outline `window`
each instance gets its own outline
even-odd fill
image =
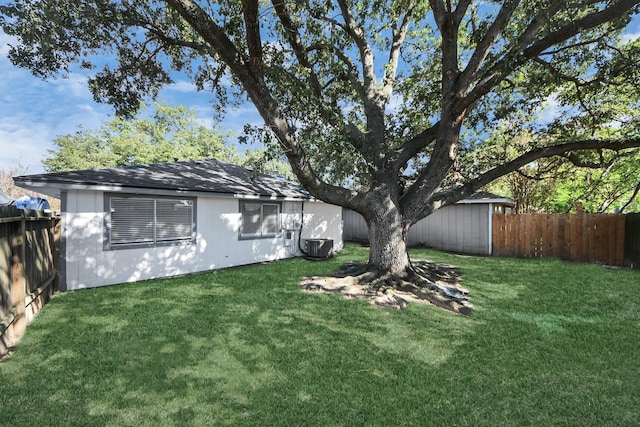
[[[240,239],[249,239],[275,237],[278,234],[280,226],[279,221],[280,203],[266,203],[258,201],[240,201],[241,222],[240,235]]]
[[[133,195],[129,196],[113,195],[105,195],[105,205],[106,209],[105,222],[105,249],[114,249],[122,247],[151,246],[190,243],[195,243],[195,209],[196,200],[192,198],[180,198]]]

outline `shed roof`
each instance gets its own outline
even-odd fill
[[[61,191],[73,189],[142,193],[154,192],[206,193],[218,195],[277,198],[278,199],[311,199],[310,194],[299,184],[274,176],[252,172],[252,170],[213,159],[181,161],[154,164],[61,172],[20,176],[13,178],[17,186],[55,197],[60,198]]]
[[[486,191],[479,191],[466,198],[457,202],[459,204],[472,204],[493,203],[504,204],[509,206],[513,206],[514,204],[512,200]]]

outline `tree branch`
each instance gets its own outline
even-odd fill
[[[540,148],[528,152],[511,161],[496,167],[484,173],[463,185],[434,193],[430,195],[424,195],[422,209],[412,218],[414,223],[440,208],[454,203],[472,195],[485,185],[534,161],[542,158],[551,157],[573,151],[595,149],[606,149],[616,151],[640,147],[640,138],[625,140],[587,140]]]
[[[343,52],[332,45],[317,43],[307,48],[307,51],[318,50],[326,50],[331,52],[346,65],[347,71],[346,75],[347,75],[349,82],[358,95],[362,100],[366,100],[366,92],[365,88],[360,80],[357,66],[346,53]]]
[[[484,73],[481,68],[476,75],[483,75],[472,91],[459,102],[458,110],[463,111],[476,102],[527,60],[537,57],[550,47],[567,40],[585,30],[593,28],[621,16],[639,3],[639,0],[619,0],[619,1],[599,11],[591,13],[549,34],[538,41],[533,42],[544,21],[538,17],[534,18],[527,28],[522,34],[514,47],[501,60],[491,65]],[[553,14],[563,5],[564,1],[559,0],[540,13]]]
[[[310,71],[309,79],[314,95],[319,98],[322,96],[322,87],[319,81],[317,74],[314,72],[313,67],[308,58],[306,52],[307,52],[302,42],[302,38],[298,27],[294,24],[288,9],[283,0],[272,0],[272,4],[282,24],[285,31],[285,36],[292,47],[298,61],[301,65]]]
[[[640,182],[638,182],[632,195],[626,203],[620,208],[619,213],[623,213],[626,208],[633,202],[640,192]]]
[[[263,79],[263,54],[259,23],[258,18],[258,0],[242,0],[243,13],[245,26],[247,45],[249,56],[249,66],[253,74]]]
[[[416,4],[412,2],[407,12],[404,16],[401,24],[398,29],[393,31],[393,38],[385,73],[384,85],[381,91],[382,102],[385,104],[390,100],[392,94],[396,76],[401,48],[406,37],[411,20]]]
[[[612,4],[597,12],[594,12],[570,23],[555,31],[538,41],[534,43],[523,51],[523,55],[529,59],[539,55],[545,50],[570,38],[587,29],[594,28],[607,22],[611,21],[627,12],[640,3],[638,0],[620,0]]]
[[[401,146],[396,163],[395,161],[394,170],[399,170],[405,166],[407,162],[435,141],[440,121],[429,128],[424,130]]]
[[[465,68],[461,74],[460,79],[460,92],[465,94],[472,82],[476,79],[476,75],[481,65],[488,55],[491,49],[508,24],[513,14],[520,2],[519,0],[510,0],[505,2],[491,25],[480,42],[478,44]]]
[[[363,79],[365,91],[369,94],[369,100],[373,99],[373,95],[375,92],[376,79],[374,69],[374,60],[372,51],[365,37],[364,31],[355,20],[350,10],[346,0],[338,0],[341,12],[346,25],[345,25],[347,32],[357,46],[362,64]]]
[[[579,157],[573,152],[564,153],[560,155],[568,160],[577,167],[593,169],[599,169],[611,166],[618,157],[616,157],[605,162],[605,160],[601,149],[599,152],[600,162],[592,162],[584,160]]]
[[[607,150],[618,151],[627,149],[640,147],[640,138],[635,138],[624,140],[585,140],[534,149],[520,156],[515,159],[500,165],[484,173],[460,187],[451,190],[451,194],[456,196],[450,197],[454,202],[460,200],[457,196],[464,197],[472,194],[483,186],[538,159],[559,156],[567,157],[571,152],[586,150]]]
[[[446,11],[444,3],[442,0],[428,0],[434,15],[434,19],[441,33],[445,25],[446,19]]]
[[[217,54],[223,63],[227,65],[240,82],[267,125],[275,134],[296,175],[305,188],[314,196],[329,203],[347,206],[353,206],[354,201],[365,196],[357,192],[353,192],[344,188],[330,185],[322,181],[315,172],[303,148],[295,138],[295,133],[281,113],[264,81],[252,71],[252,67],[245,61],[241,53],[217,24],[192,0],[165,0],[167,4],[179,13]]]
[[[454,21],[456,24],[456,26],[459,26],[467,11],[472,1],[473,0],[459,0],[458,4],[454,13]]]

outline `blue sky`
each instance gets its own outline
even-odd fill
[[[84,129],[98,129],[102,123],[114,118],[112,106],[95,103],[87,86],[86,77],[80,74],[72,73],[66,78],[53,79],[45,82],[31,75],[29,71],[13,66],[7,58],[8,44],[12,43],[12,39],[0,31],[0,170],[8,171],[18,165],[27,168],[27,173],[40,173],[44,172],[41,162],[48,154],[47,150],[53,148],[53,141],[56,136],[73,133],[78,130],[80,125]],[[198,93],[193,85],[186,81],[179,81],[163,90],[157,101],[170,105],[184,105],[195,110],[203,124],[214,126],[211,98],[207,93]],[[224,130],[233,130],[238,137],[246,123],[259,124],[263,121],[250,103],[237,109],[228,111],[223,121],[217,124]],[[232,137],[228,142],[234,144],[237,137]],[[238,151],[244,151],[245,146],[239,146]]]
[[[46,150],[54,148],[52,143],[56,136],[72,133],[78,130],[80,125],[84,129],[96,129],[104,122],[113,118],[113,110],[111,106],[95,103],[87,87],[86,78],[80,74],[72,74],[67,78],[61,78],[45,82],[33,76],[26,70],[15,67],[7,60],[8,44],[12,43],[12,39],[0,31],[0,170],[7,171],[19,165],[27,169],[27,173],[40,173],[44,172],[41,162],[48,154]],[[203,124],[214,126],[210,95],[203,93],[197,93],[193,85],[186,81],[179,81],[161,92],[158,101],[170,105],[184,105],[195,110]],[[236,136],[240,134],[245,123],[260,124],[262,121],[253,105],[247,104],[237,109],[229,111],[223,121],[217,124],[224,130],[233,130]],[[640,23],[636,19],[625,32],[625,40],[640,38]],[[544,113],[550,117],[555,113],[552,99],[550,109]],[[244,151],[245,147],[240,146],[238,151]],[[228,142],[235,143],[234,137]]]

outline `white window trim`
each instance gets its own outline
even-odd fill
[[[104,193],[104,250],[113,250],[137,248],[147,248],[180,245],[190,245],[195,244],[196,240],[197,208],[197,199],[193,197],[170,196],[148,195],[121,193]],[[124,199],[126,198],[139,199],[152,199],[154,202],[153,237],[152,241],[148,241],[121,243],[112,243],[111,238],[112,229],[111,218],[112,206],[111,199]],[[191,232],[189,238],[169,239],[170,240],[162,239],[158,234],[157,200],[164,200],[187,201],[191,202],[192,215],[191,216]]]

